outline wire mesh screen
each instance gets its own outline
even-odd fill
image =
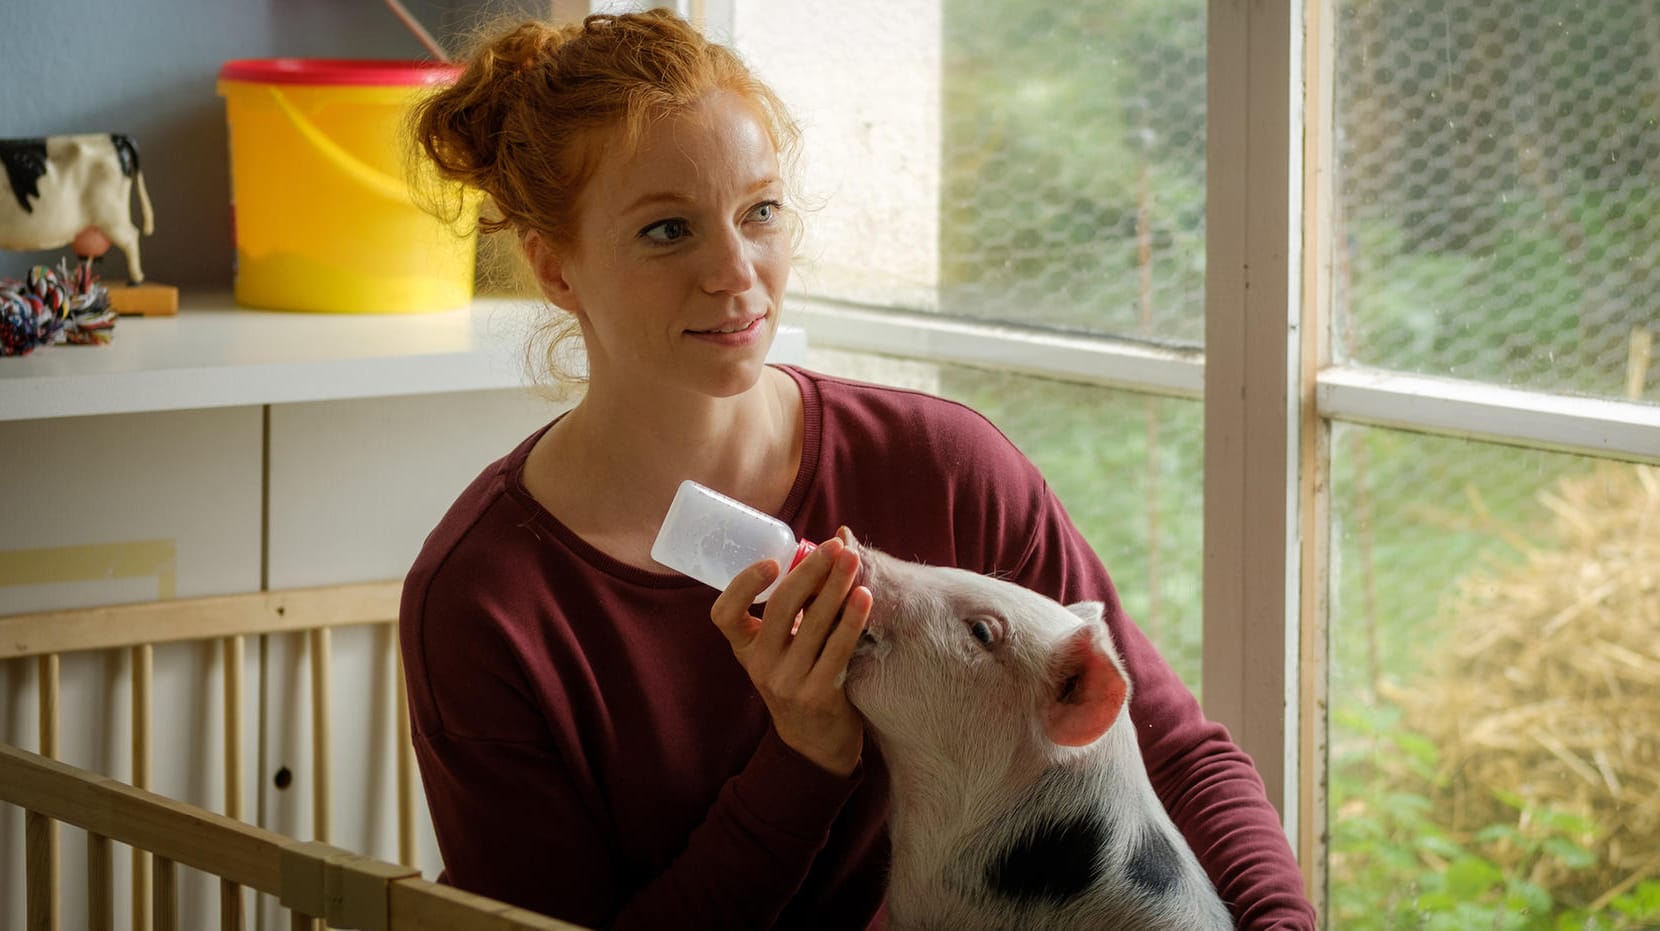
[[[937,393],[964,403],[986,415],[1041,469],[1068,513],[1110,573],[1126,611],[1193,691],[1200,691],[1202,635],[1202,512],[1193,503],[1201,499],[1203,467],[1202,406],[1196,401],[1165,398],[959,366],[940,366]]]
[[[1624,397],[1629,359],[1660,317],[1660,8],[1650,0],[1508,2],[1504,0],[1426,0],[1409,3],[1345,0],[1338,5],[1336,62],[1339,208],[1337,353],[1364,364],[1558,392]],[[1654,399],[1660,373],[1637,386]]]
[[[944,0],[940,309],[946,313],[1199,345],[1203,321],[1205,117],[1205,4],[1200,0],[1094,0],[1062,4],[1032,0]]]
[[[1644,929],[1660,927],[1660,782],[1655,764],[1660,758],[1660,593],[1654,568],[1660,561],[1660,471],[1651,467],[1340,424],[1333,432],[1332,571],[1330,605],[1328,924],[1346,931],[1401,928]]]

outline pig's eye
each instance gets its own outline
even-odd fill
[[[981,617],[967,618],[966,623],[970,633],[981,645],[988,647],[993,646],[999,635],[1000,631],[992,619]]]

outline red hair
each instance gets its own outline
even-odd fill
[[[695,28],[667,10],[634,14],[590,16],[580,23],[557,28],[541,22],[522,22],[485,39],[474,51],[458,81],[419,103],[414,114],[415,138],[445,177],[486,193],[500,215],[481,221],[483,231],[538,232],[557,245],[573,244],[577,201],[597,165],[601,141],[619,141],[629,151],[652,121],[687,110],[712,91],[735,91],[753,104],[782,159],[794,151],[799,132],[778,97],[729,49],[706,40]]]

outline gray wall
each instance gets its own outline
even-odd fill
[[[0,4],[0,61],[5,63],[0,88],[0,138],[90,132],[123,132],[135,138],[155,214],[155,234],[140,241],[147,279],[197,289],[230,289],[232,261],[227,142],[223,102],[214,89],[218,69],[227,59],[275,57],[419,59],[429,56],[381,0],[3,0]],[[450,49],[455,35],[487,14],[548,8],[525,0],[405,0],[405,6]],[[67,249],[49,252],[0,252],[0,276],[19,277],[31,265],[70,255]],[[101,261],[98,273],[109,282],[127,279],[126,260],[116,248]]]

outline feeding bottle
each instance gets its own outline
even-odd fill
[[[762,559],[775,559],[781,567],[780,575],[755,600],[756,604],[767,599],[788,570],[816,547],[808,541],[798,541],[790,527],[782,521],[688,479],[678,489],[652,547],[651,554],[656,561],[722,591],[739,572]]]

